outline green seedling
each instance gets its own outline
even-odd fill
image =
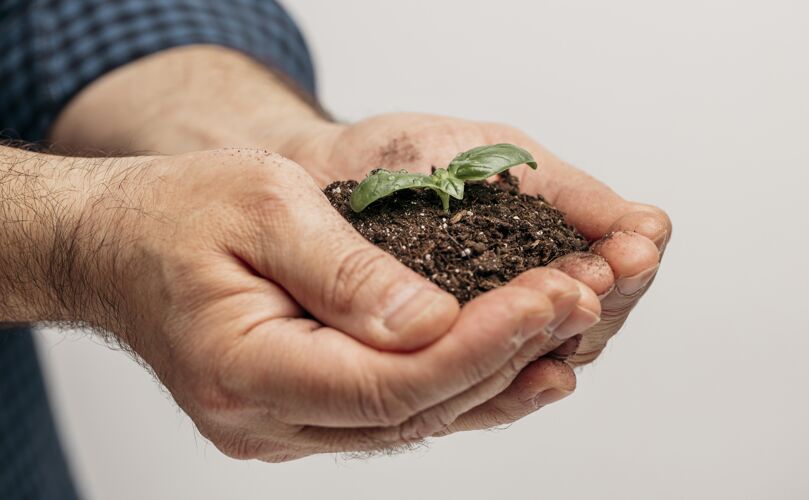
[[[380,169],[373,170],[353,191],[350,201],[351,208],[356,212],[360,212],[372,203],[399,190],[424,188],[433,190],[441,200],[444,210],[448,212],[450,197],[460,200],[464,194],[464,182],[469,181],[481,181],[515,166],[526,164],[533,169],[537,169],[537,163],[528,151],[510,144],[497,144],[488,146],[481,146],[459,154],[451,161],[447,168],[436,168],[432,175],[412,173],[403,170],[396,172]]]

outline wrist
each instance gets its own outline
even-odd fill
[[[153,223],[164,221],[167,215],[161,208],[164,198],[173,194],[153,187],[160,182],[165,172],[158,171],[163,166],[162,157],[140,156],[134,157],[82,159],[84,167],[73,211],[72,240],[76,250],[65,255],[61,269],[51,278],[56,290],[68,290],[61,302],[67,305],[72,320],[115,335],[123,343],[135,349],[146,339],[132,339],[132,326],[147,321],[143,318],[144,302],[152,298],[144,284],[151,278],[144,268],[144,262],[152,257],[148,244],[151,239],[156,237]]]

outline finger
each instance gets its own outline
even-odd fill
[[[525,343],[520,350],[509,361],[493,374],[478,384],[446,401],[424,411],[416,415],[404,422],[395,429],[378,429],[371,432],[366,431],[365,435],[373,438],[377,441],[399,441],[403,443],[418,441],[433,435],[438,431],[444,429],[464,413],[496,396],[510,384],[528,364],[540,357],[541,353],[547,351],[550,339],[549,335],[545,334],[536,337]]]
[[[336,429],[317,427],[303,427],[291,432],[287,431],[284,436],[275,431],[264,435],[252,433],[238,435],[224,446],[217,444],[228,456],[245,459],[254,458],[273,463],[294,460],[317,453],[389,450],[406,445],[427,436],[420,434],[409,434],[404,428],[388,429]],[[431,434],[438,436],[466,430],[484,429],[513,422],[542,407],[557,401],[572,393],[576,385],[575,375],[567,365],[557,360],[542,358],[528,365],[508,387],[494,398],[469,410],[448,425],[442,425],[439,431]]]
[[[547,333],[552,333],[553,337],[547,342],[540,337],[535,338],[525,344],[518,354],[512,358],[493,375],[481,383],[454,397],[430,409],[420,413],[400,426],[399,437],[404,441],[417,440],[445,427],[459,415],[490,399],[507,387],[527,364],[541,356],[556,349],[570,337],[590,327],[599,321],[600,303],[594,292],[581,283],[558,270],[546,268],[536,268],[523,273],[509,283],[506,287],[516,287],[539,292],[548,297],[554,305],[554,318],[546,328]]]
[[[607,230],[607,233],[620,232],[631,232],[644,236],[653,242],[662,256],[671,236],[672,228],[671,222],[667,214],[658,208],[650,205],[634,204],[637,210],[628,212],[623,215],[613,222]]]
[[[497,372],[465,391],[433,407],[419,413],[398,426],[369,429],[346,429],[340,430],[317,428],[304,429],[299,436],[319,447],[328,441],[332,451],[343,451],[352,447],[359,449],[370,449],[393,446],[422,439],[447,426],[461,414],[493,397],[505,389],[526,365],[557,346],[548,347],[548,332],[526,342],[517,354],[508,360]],[[502,289],[493,291],[486,295],[503,295],[510,288],[523,296],[539,292],[550,299],[554,310],[554,319],[545,327],[564,325],[580,310],[588,312],[591,307],[598,309],[599,303],[593,292],[563,273],[552,269],[539,268],[528,271]]]
[[[375,348],[387,350],[413,350],[429,344],[445,333],[458,314],[459,306],[456,299],[364,239],[335,211],[308,175],[297,165],[283,159],[274,185],[261,206],[257,207],[253,229],[243,240],[234,245],[238,254],[263,275],[277,282],[320,322],[340,330]]]
[[[608,341],[621,327],[631,311],[650,284],[658,268],[660,255],[656,245],[646,237],[634,232],[618,231],[609,235],[592,246],[591,251],[596,255],[603,257],[603,261],[608,264],[615,278],[615,285],[606,293],[602,294],[602,320],[599,324],[587,331],[578,350],[568,361],[575,366],[591,362],[599,356]]]
[[[612,262],[598,253],[585,252],[569,254],[551,262],[549,266],[560,270],[581,281],[597,293],[602,302],[601,322],[586,331],[577,352],[571,355],[569,362],[576,366],[590,362],[600,354],[608,341],[620,328],[637,299],[636,297],[626,298],[615,293],[615,272],[626,273],[648,265],[656,249],[647,238],[644,244],[643,237],[636,235],[641,241],[619,246],[622,239],[626,244],[626,237],[618,235],[613,243],[605,241],[606,247],[601,249]],[[599,251],[600,244],[595,244],[592,250]],[[614,272],[611,263],[616,267]]]
[[[525,341],[542,334],[553,317],[553,304],[544,294],[515,287],[503,287],[475,299],[466,306],[449,333],[427,348],[411,353],[379,352],[332,328],[324,328],[312,320],[277,318],[255,326],[232,347],[223,363],[223,385],[236,396],[264,404],[275,418],[285,423],[340,427],[377,425],[386,426],[398,425],[414,415],[468,389],[493,374],[519,351]]]
[[[432,413],[431,417],[425,419],[415,418],[396,426],[357,428],[339,428],[316,426],[296,426],[294,432],[279,440],[277,428],[269,428],[262,434],[261,427],[255,419],[249,435],[254,436],[250,442],[253,456],[262,456],[265,461],[278,461],[279,457],[302,456],[315,453],[332,452],[365,451],[387,449],[426,437],[437,429],[445,428],[457,415],[442,423],[434,423],[435,412],[428,411],[423,413]],[[529,363],[531,359],[536,359],[535,355],[548,340],[548,335],[535,337],[526,343],[510,364],[518,363],[520,367],[514,366],[514,375],[508,375],[509,380],[514,378],[522,367]],[[490,385],[495,377],[493,376],[477,386]],[[506,384],[494,393],[504,388]]]
[[[596,254],[602,256],[610,266],[615,277],[614,293],[609,297],[618,300],[613,300],[613,304],[631,303],[646,287],[657,271],[659,265],[660,255],[657,247],[650,239],[637,233],[624,231],[612,232],[592,246],[591,251]]]
[[[566,360],[577,352],[580,346],[583,335],[581,333],[570,338],[558,347],[548,354],[548,357],[562,361]]]
[[[523,286],[539,290],[551,296],[564,292],[567,296],[576,297],[575,307],[570,308],[568,313],[563,315],[559,313],[555,314],[554,320],[548,327],[558,345],[565,340],[586,330],[600,321],[601,305],[598,298],[593,290],[580,281],[557,269],[545,267],[530,270],[515,278],[511,283],[517,286]]]
[[[430,434],[437,437],[468,430],[485,429],[511,423],[543,407],[570,395],[576,389],[576,377],[569,365],[557,360],[542,358],[528,365],[506,389],[495,397],[461,415],[451,424],[441,426],[441,430]],[[319,427],[309,427],[296,434],[294,446],[295,452],[288,451],[282,454],[273,453],[267,461],[274,462],[288,460],[291,453],[297,458],[319,453],[393,451],[410,446],[428,436],[409,432],[400,426],[393,429],[331,429]]]
[[[393,392],[406,399],[410,393],[417,396],[409,398],[414,402],[421,401],[418,406],[411,404],[414,415],[465,392],[494,374],[510,361],[529,340],[539,337],[539,343],[544,343],[548,335],[546,329],[553,319],[556,309],[554,301],[560,301],[559,309],[563,315],[572,305],[564,294],[549,296],[542,292],[517,286],[505,286],[481,295],[467,304],[449,334],[443,337],[432,346],[408,357],[400,356],[400,362],[395,364],[385,360],[378,370],[390,381]],[[455,373],[455,383],[447,380],[437,384],[436,379],[445,377]],[[433,366],[434,370],[424,370],[425,366]]]
[[[573,278],[582,282],[596,294],[600,297],[605,295],[613,289],[615,280],[613,272],[608,262],[602,256],[589,252],[575,252],[556,259],[547,265],[548,267],[560,270]]]
[[[576,378],[571,368],[564,362],[549,358],[540,358],[521,371],[517,378],[502,392],[492,399],[470,410],[459,417],[445,429],[435,435],[443,435],[463,431],[484,429],[512,423],[530,414],[543,407],[570,395],[576,388]]]
[[[528,147],[538,159],[541,168],[535,172],[522,167],[518,172],[521,177],[524,191],[533,194],[541,194],[566,215],[566,220],[591,240],[597,239],[611,231],[629,230],[643,235],[658,244],[658,248],[663,249],[671,234],[671,221],[665,212],[654,206],[627,201],[606,185],[584,172],[564,162],[548,151],[534,143],[530,143]]]
[[[523,273],[506,286],[526,290],[519,293],[534,293],[539,292],[549,298],[553,305],[554,317],[543,333],[524,344],[520,351],[491,376],[480,383],[444,402],[420,413],[401,425],[399,431],[399,438],[404,441],[416,440],[431,435],[437,430],[445,427],[459,415],[493,397],[504,389],[528,363],[557,348],[564,340],[548,337],[553,332],[560,332],[564,338],[568,338],[568,331],[579,328],[583,330],[597,322],[600,304],[594,293],[585,286],[561,272],[553,269],[537,268]]]
[[[578,254],[564,257],[551,264],[590,286],[602,299],[602,321],[584,335],[579,351],[569,361],[576,366],[592,361],[602,352],[606,343],[621,327],[629,313],[652,280],[662,253],[671,235],[671,221],[663,211],[654,207],[626,201],[606,186],[588,175],[566,164],[548,152],[540,149],[542,167],[546,168],[546,175],[523,172],[524,188],[530,192],[540,192],[566,214],[566,219],[590,239],[597,239],[610,232],[611,236],[594,244],[592,251],[604,259]]]
[[[625,296],[642,293],[655,273],[662,254],[671,236],[672,224],[666,213],[654,206],[626,201],[605,185],[583,172],[561,161],[547,151],[542,150],[543,164],[551,172],[543,181],[539,175],[525,173],[529,189],[538,190],[546,194],[551,202],[566,214],[566,219],[591,240],[601,238],[594,246],[593,251],[605,257],[616,277],[616,286],[619,294]],[[615,239],[614,235],[619,235],[616,242],[605,245],[608,240]],[[623,236],[632,233],[635,237]],[[658,252],[651,252],[652,246]],[[598,249],[607,247],[603,252]]]
[[[467,390],[442,403],[417,414],[398,425],[340,429],[318,426],[306,426],[296,434],[296,444],[304,449],[313,449],[331,452],[366,451],[381,449],[388,449],[419,441],[446,427],[462,413],[500,393],[519,374],[520,370],[538,357],[539,353],[548,342],[548,335],[541,335],[530,340],[502,367],[494,374]]]

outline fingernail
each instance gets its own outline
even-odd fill
[[[553,332],[557,327],[565,321],[574,307],[581,297],[581,292],[578,290],[567,293],[561,296],[554,301],[554,317],[550,324],[546,327],[549,332]]]
[[[413,323],[421,316],[429,312],[431,308],[437,301],[441,292],[422,285],[411,285],[398,292],[390,302],[383,314],[385,328],[394,333],[401,333],[405,331],[408,325]]]
[[[592,311],[577,305],[575,310],[557,329],[553,331],[553,336],[561,341],[583,332],[596,324],[600,321],[600,316]]]
[[[630,277],[622,278],[617,280],[615,285],[619,293],[626,296],[634,294],[645,287],[656,273],[660,265],[655,265],[655,266]]]
[[[572,391],[566,391],[559,389],[553,388],[542,392],[538,396],[534,398],[534,403],[539,407],[545,406],[558,401],[566,397],[572,393]]]
[[[611,285],[606,291],[601,294],[597,295],[599,301],[602,301],[613,292],[615,288],[615,284]]]
[[[668,231],[666,230],[659,236],[653,241],[658,248],[659,252],[662,254],[665,249],[668,242]]]

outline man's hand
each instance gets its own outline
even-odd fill
[[[368,450],[393,447],[449,430],[463,421],[470,426],[487,422],[480,411],[461,416],[503,391],[522,369],[550,349],[554,338],[570,338],[584,318],[599,314],[599,301],[590,289],[559,271],[540,269],[529,271],[507,286],[481,296],[459,311],[456,300],[363,239],[333,209],[309,175],[293,162],[261,150],[224,150],[169,157],[144,157],[109,160],[57,158],[2,148],[4,197],[0,203],[6,269],[20,269],[25,282],[0,272],[0,288],[9,299],[0,308],[0,322],[51,320],[79,322],[112,332],[147,362],[204,435],[229,456],[282,461],[322,452]],[[530,367],[536,377],[519,391],[524,403],[534,409],[572,392],[576,379],[566,363],[545,358]]]
[[[577,351],[569,360],[573,364],[583,364],[594,360],[603,350],[607,342],[621,327],[631,310],[648,288],[656,274],[662,253],[671,234],[671,223],[666,214],[656,207],[625,201],[605,185],[583,172],[565,163],[518,130],[501,124],[473,122],[439,116],[415,114],[391,114],[372,118],[349,126],[334,125],[317,128],[309,139],[304,136],[297,142],[291,143],[285,153],[306,168],[321,185],[343,179],[362,179],[370,169],[379,167],[429,172],[430,166],[445,166],[457,153],[480,145],[507,142],[526,148],[537,158],[540,167],[534,171],[523,166],[511,170],[521,179],[521,189],[525,192],[542,195],[567,214],[567,220],[593,242],[592,250],[598,257],[588,254],[569,255],[551,264],[591,287],[602,299],[602,321],[585,332]]]
[[[262,67],[231,51],[210,47],[191,47],[169,51],[138,61],[99,80],[73,100],[54,127],[53,137],[57,146],[67,149],[179,152],[234,145],[251,145],[269,148],[297,161],[323,186],[335,179],[362,178],[374,167],[421,169],[446,164],[457,152],[486,143],[510,142],[529,149],[541,163],[536,173],[515,169],[522,179],[522,190],[541,194],[567,213],[568,220],[594,242],[593,254],[571,255],[552,265],[579,280],[600,295],[603,308],[600,324],[590,328],[570,361],[574,365],[590,362],[600,354],[609,338],[616,333],[650,283],[672,229],[667,215],[655,207],[625,201],[604,185],[560,160],[512,127],[422,115],[387,115],[346,126],[325,121],[312,107]],[[505,391],[459,418],[449,430],[479,429],[511,422],[536,409],[527,395],[544,382],[546,359],[527,367]],[[570,331],[580,331],[591,325],[585,313],[567,324]],[[573,340],[559,348],[571,353]],[[546,349],[562,344],[557,338]]]

